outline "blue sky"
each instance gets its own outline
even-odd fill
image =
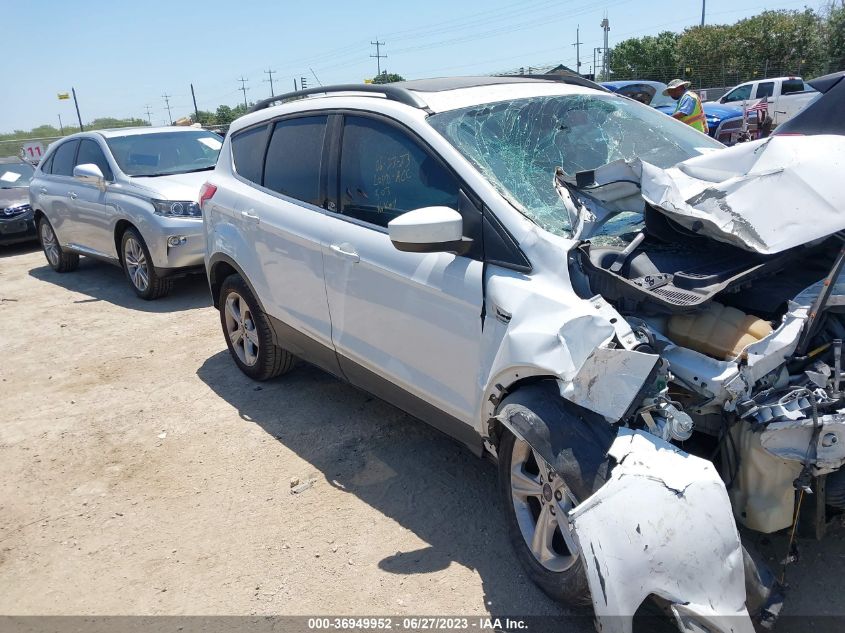
[[[410,78],[452,75],[485,74],[561,62],[574,68],[576,28],[580,24],[583,73],[591,70],[593,48],[602,45],[601,21],[606,11],[610,22],[610,45],[627,38],[682,28],[700,22],[701,0],[470,0],[432,0],[405,2],[362,0],[309,2],[188,0],[174,1],[147,0],[143,2],[43,0],[38,2],[2,0],[3,25],[7,38],[6,57],[16,60],[14,72],[7,72],[0,99],[0,131],[31,128],[39,124],[75,121],[72,101],[58,101],[56,94],[76,87],[84,122],[100,116],[144,117],[149,104],[153,125],[163,124],[168,119],[162,94],[169,94],[174,119],[192,111],[189,83],[194,84],[200,109],[213,109],[222,102],[233,106],[243,99],[238,78],[247,78],[247,99],[256,100],[270,95],[265,70],[272,69],[276,93],[293,89],[293,77],[307,76],[309,85],[315,85],[314,72],[323,84],[361,81],[376,74],[373,40],[384,41],[382,67]],[[729,23],[768,8],[783,9],[820,8],[822,1],[707,0],[708,23]],[[10,37],[17,40],[19,53],[11,51]]]

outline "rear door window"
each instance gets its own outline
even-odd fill
[[[267,124],[248,129],[233,136],[231,140],[233,160],[236,173],[242,177],[257,184],[262,184],[262,169],[264,162],[264,153],[266,145],[266,137],[268,125]]]
[[[771,97],[774,92],[774,82],[761,82],[757,87],[755,98],[759,99]]]
[[[327,120],[327,115],[318,115],[282,120],[275,124],[264,164],[263,186],[279,193],[316,206],[321,206],[320,193],[320,180],[323,146]]]
[[[389,221],[407,211],[430,206],[445,206],[458,210],[458,183],[451,173],[407,134],[395,126],[367,117],[347,116],[344,121],[340,171],[340,213],[385,228]]]
[[[75,165],[94,164],[101,170],[105,180],[113,181],[113,176],[111,168],[100,146],[94,140],[88,139],[81,140]]]
[[[783,81],[781,90],[781,94],[787,94],[801,92],[805,90],[804,82],[799,79],[791,79]]]
[[[72,176],[73,168],[75,164],[75,159],[79,142],[78,140],[72,140],[64,143],[57,148],[54,154],[51,173],[54,175],[68,176]]]

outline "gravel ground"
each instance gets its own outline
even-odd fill
[[[118,268],[84,258],[77,272],[62,275],[52,272],[35,246],[0,247],[0,577],[0,613],[18,615],[262,615],[568,615],[528,582],[510,549],[495,494],[495,468],[418,421],[306,364],[287,376],[260,385],[245,378],[229,359],[204,279],[195,277],[178,282],[171,296],[151,303],[136,298]],[[803,543],[801,560],[788,572],[791,588],[786,613],[796,615],[845,614],[840,588],[845,562],[845,528],[835,522],[824,541]],[[778,534],[762,544],[769,553],[783,555],[785,540]],[[593,630],[581,619],[565,630]],[[785,630],[799,630],[797,617]]]

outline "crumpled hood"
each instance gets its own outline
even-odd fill
[[[641,212],[643,200],[690,231],[761,254],[775,254],[828,236],[845,228],[845,191],[837,180],[845,171],[845,137],[837,135],[776,136],[698,155],[665,169],[636,159],[630,161],[618,160],[578,176],[589,184],[578,186],[559,172],[555,176],[555,186],[571,219],[574,239],[589,239],[611,217],[620,212]]]
[[[130,177],[132,184],[143,188],[149,191],[152,197],[169,200],[192,201],[198,200],[200,188],[209,177],[211,170],[196,172],[147,177],[137,176]]]
[[[829,135],[813,136],[776,136],[691,158],[668,169],[662,169],[645,162],[641,164],[641,193],[646,202],[691,231],[761,254],[775,254],[832,234],[845,228],[845,193],[838,180],[845,167],[845,137]]]

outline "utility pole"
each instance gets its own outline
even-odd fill
[[[593,81],[598,81],[598,77],[597,52],[604,50],[600,47],[595,47],[593,50]]]
[[[380,47],[385,45],[385,42],[380,42],[377,40],[374,42],[371,41],[371,45],[374,45],[376,48],[376,55],[370,55],[371,58],[377,58],[377,67],[378,75],[381,75],[380,60],[388,57],[385,55],[380,55]]]
[[[166,108],[168,112],[169,121],[171,126],[173,123],[171,112],[171,108],[169,104],[169,98],[173,95],[163,94],[162,96],[164,99],[166,104]]]
[[[580,41],[580,25],[578,25],[576,29],[576,42],[572,44],[576,47],[576,57],[577,61],[576,66],[576,70],[577,74],[581,74],[580,70],[581,66],[580,55],[580,46],[583,42]]]
[[[299,90],[297,83],[297,82],[296,78],[293,79],[294,85],[294,90],[295,92]]]
[[[150,105],[147,104],[145,107],[148,120],[148,121],[150,124],[151,127],[152,125],[151,118],[151,114]]]
[[[83,126],[79,108],[78,103],[77,97],[75,92],[75,88],[72,87],[72,93],[78,119],[80,131],[85,131]]]
[[[270,85],[271,93],[271,97],[275,96],[274,92],[273,81],[273,74],[277,72],[276,71],[269,69],[265,71],[264,72],[264,73],[269,75],[269,79],[263,81],[269,81]]]
[[[301,76],[300,79],[300,88],[303,90],[307,89],[307,79],[305,76]]]
[[[200,123],[199,111],[198,110],[193,84],[191,83],[190,85],[193,103],[194,106],[196,119],[195,120],[196,123]]]
[[[604,33],[603,52],[602,75],[603,81],[607,81],[609,71],[609,67],[608,60],[609,62],[608,49],[608,34],[610,29],[608,17],[605,16],[600,25],[602,28]]]
[[[64,135],[64,133],[63,126],[61,118],[61,114],[58,114],[58,118],[60,126],[60,133],[63,137]]]
[[[248,80],[242,77],[236,81],[240,81],[242,85],[239,89],[243,92],[244,98],[244,102],[245,108],[248,108],[247,98],[246,96],[246,92],[249,88],[246,88],[245,84]]]
[[[702,28],[705,24],[705,14],[706,0],[702,0],[702,7],[701,24]]]

